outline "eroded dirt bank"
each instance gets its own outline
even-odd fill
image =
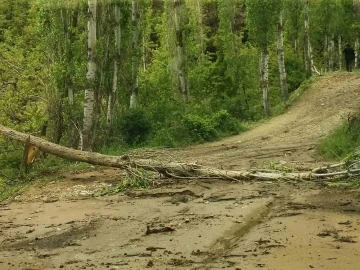
[[[118,183],[123,173],[119,169],[100,169],[76,175],[68,175],[62,180],[40,188],[34,187],[24,194],[0,205],[0,269],[185,269],[292,269],[296,270],[309,269],[360,269],[360,191],[328,189],[312,183],[279,183],[275,182],[233,183],[211,180],[176,181],[163,180],[160,186],[149,191],[135,191],[114,196],[97,197],[92,196],[104,187]],[[179,151],[171,151],[172,155],[178,158],[226,168],[244,169],[270,162],[281,162],[290,167],[311,167],[322,163],[314,149],[318,141],[359,105],[360,75],[336,74],[324,77],[312,86],[286,114],[271,120],[243,134],[213,143],[200,145]]]

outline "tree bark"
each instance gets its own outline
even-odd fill
[[[338,64],[339,70],[342,70],[342,39],[340,34],[338,37]]]
[[[133,36],[132,43],[132,84],[131,89],[130,104],[130,108],[134,110],[137,106],[137,100],[139,88],[138,83],[138,79],[139,57],[139,17],[140,17],[139,13],[138,0],[132,0],[132,32]]]
[[[334,63],[336,62],[334,60],[335,56],[334,58],[335,50],[335,36],[333,35],[331,35],[331,39],[329,43],[329,66],[331,71],[335,71],[335,67]]]
[[[114,115],[114,111],[116,100],[116,96],[118,85],[118,71],[120,56],[121,34],[121,24],[120,26],[121,14],[120,6],[117,2],[117,4],[115,4],[114,15],[115,23],[116,25],[114,29],[115,43],[115,53],[113,61],[113,83],[111,92],[109,94],[107,112],[107,132],[109,135],[113,124]]]
[[[285,63],[285,59],[283,41],[283,13],[281,10],[279,17],[278,27],[277,32],[277,50],[278,62],[280,77],[280,86],[282,94],[283,101],[284,103],[288,100],[289,96],[288,89],[287,81],[287,77]]]
[[[311,53],[310,34],[310,27],[309,4],[309,0],[305,0],[304,13],[304,59],[306,75],[307,78],[311,77],[312,73]]]
[[[359,56],[358,54],[360,45],[359,38],[356,38],[355,45],[354,50],[355,48],[355,60],[354,67],[357,68],[358,66],[358,56]]]
[[[84,108],[84,115],[82,135],[81,145],[81,149],[88,151],[92,149],[94,120],[95,115],[94,111],[95,105],[95,88],[96,69],[97,67],[95,59],[96,57],[96,27],[97,5],[97,0],[88,0],[88,13],[89,11],[88,20],[88,70],[86,75],[88,86],[85,91]]]
[[[264,113],[267,117],[271,115],[271,113],[268,94],[269,88],[269,55],[267,47],[261,51],[260,56],[260,83],[262,91],[262,104]]]
[[[176,36],[177,55],[176,60],[177,73],[179,85],[180,92],[183,100],[187,103],[189,102],[189,91],[186,71],[185,64],[185,55],[183,35],[182,16],[182,12],[183,0],[174,0],[174,16]]]
[[[204,33],[203,20],[203,16],[202,5],[201,0],[196,0],[196,9],[197,13],[199,34],[198,37],[200,49],[200,54],[199,59],[202,60],[203,60],[205,50]]]
[[[324,48],[323,59],[326,72],[329,72],[330,71],[329,62],[329,50],[330,48],[328,40],[329,40],[327,35],[325,35],[324,43],[324,47],[322,48]]]

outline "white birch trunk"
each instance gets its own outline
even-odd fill
[[[142,47],[142,53],[143,71],[146,71],[146,49],[145,45],[146,43],[145,36],[143,36]]]
[[[96,68],[97,68],[95,60],[96,54],[96,16],[97,0],[88,0],[88,13],[89,11],[88,20],[88,70],[86,76],[88,85],[85,91],[84,108],[84,115],[82,135],[82,143],[81,148],[82,150],[91,151],[92,147],[92,139],[94,120],[94,113],[95,93],[94,89],[95,83]]]
[[[304,58],[306,75],[308,78],[311,77],[312,73],[311,52],[310,35],[310,30],[309,9],[309,0],[305,0],[304,13]]]
[[[283,41],[283,14],[281,11],[280,13],[277,32],[277,50],[278,62],[280,77],[280,86],[282,94],[283,101],[286,102],[288,99],[289,95],[288,91],[287,78],[285,63],[285,59]]]
[[[69,105],[74,105],[74,93],[72,85],[68,87],[68,93]]]
[[[330,70],[333,71],[335,70],[335,64],[334,66],[335,60],[335,38],[334,33],[331,37],[331,39],[329,45],[330,46],[329,51],[330,55],[329,56],[329,62]]]
[[[199,55],[200,60],[202,60],[204,55],[205,50],[204,41],[204,37],[203,22],[203,18],[201,0],[196,0],[196,5],[198,21],[199,35],[200,53],[200,57]]]
[[[109,134],[111,129],[111,128],[113,124],[114,113],[114,109],[116,100],[116,96],[118,85],[118,70],[120,54],[121,32],[121,27],[120,23],[121,17],[121,12],[119,4],[116,4],[114,11],[114,16],[116,25],[114,29],[115,43],[115,56],[113,62],[113,83],[112,90],[109,94],[107,112],[107,130]]]
[[[264,49],[263,49],[260,55],[260,81],[262,93],[262,104],[265,116],[270,116],[271,114],[269,100],[268,94],[269,88],[269,54],[267,48],[266,48]]]
[[[177,73],[179,84],[180,93],[181,93],[183,99],[187,104],[189,101],[189,92],[187,78],[185,68],[185,57],[183,39],[183,32],[181,18],[181,14],[183,2],[182,0],[174,0],[174,16],[176,36],[177,55],[176,60]]]
[[[338,37],[338,64],[339,70],[342,70],[342,39],[340,34]]]
[[[357,68],[358,66],[358,56],[360,41],[359,43],[359,38],[356,38],[355,45],[354,50],[355,48],[355,58],[354,67]]]
[[[130,108],[134,110],[137,106],[138,86],[138,79],[139,57],[139,13],[138,0],[132,0],[132,32],[133,36],[132,43],[132,83],[130,101]]]
[[[323,56],[324,60],[324,64],[326,72],[328,72],[330,68],[329,67],[329,50],[328,37],[326,34],[324,42],[324,54]]]

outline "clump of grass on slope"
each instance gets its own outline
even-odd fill
[[[360,114],[354,116],[353,120],[336,129],[320,143],[318,149],[320,153],[325,159],[330,160],[340,160],[345,158],[352,154],[360,145]]]

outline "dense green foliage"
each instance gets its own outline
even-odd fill
[[[114,149],[123,149],[147,145],[174,147],[213,140],[242,132],[249,121],[257,121],[264,118],[259,83],[259,53],[265,41],[270,54],[269,71],[270,104],[274,114],[282,113],[287,104],[282,102],[277,59],[276,39],[277,17],[281,10],[284,14],[284,45],[288,87],[290,92],[298,88],[305,78],[303,41],[304,33],[303,0],[182,0],[181,19],[181,33],[174,30],[175,16],[173,1],[149,0],[139,0],[139,50],[133,52],[132,4],[130,0],[97,0],[97,10],[96,81],[91,86],[86,78],[88,57],[87,38],[88,8],[85,0],[2,0],[0,4],[0,124],[36,135],[67,146],[76,148],[80,145],[84,111],[84,90],[92,86],[95,90],[93,150],[112,154]],[[314,65],[320,70],[338,70],[342,61],[342,55],[337,46],[343,47],[345,42],[355,43],[360,37],[358,15],[352,0],[310,0],[310,25]],[[13,177],[17,176],[23,147],[0,137],[0,171]],[[184,70],[189,88],[190,103],[184,102],[179,91],[178,71],[176,67],[177,55],[176,38],[181,34],[184,51]],[[136,109],[129,109],[130,97],[133,89],[132,70],[135,57],[138,61],[138,104]],[[117,4],[121,11],[120,26],[121,30],[120,53],[115,50],[115,27],[114,8]],[[112,121],[107,120],[111,92],[115,86],[116,90]],[[114,60],[119,62],[118,79],[114,87]]]

